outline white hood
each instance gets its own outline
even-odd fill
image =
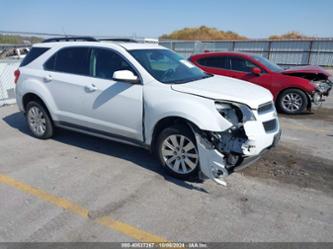
[[[228,77],[218,76],[208,78],[204,79],[183,84],[174,84],[171,86],[173,90],[181,92],[195,95],[216,100],[223,100],[237,102],[245,104],[249,106],[253,109],[257,109],[260,104],[266,103],[273,100],[272,94],[268,90],[264,88],[248,82]]]

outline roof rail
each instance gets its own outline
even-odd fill
[[[101,38],[103,39],[98,39],[98,41],[107,41],[122,42],[131,42],[138,43],[138,41],[134,39],[128,38]]]
[[[99,41],[93,37],[87,36],[67,36],[65,37],[59,37],[49,38],[44,40],[43,43],[55,42],[68,41],[89,41],[93,42],[94,41]]]

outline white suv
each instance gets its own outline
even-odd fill
[[[238,169],[254,161],[266,150],[276,144],[280,136],[280,128],[271,93],[265,89],[250,83],[226,77],[214,76],[206,73],[172,51],[156,44],[115,41],[99,41],[92,38],[50,39],[45,42],[34,45],[15,74],[17,102],[19,107],[26,115],[29,127],[33,135],[38,138],[45,139],[52,137],[55,127],[60,127],[142,147],[149,149],[156,154],[161,164],[170,174],[184,179],[195,176],[200,172],[219,183],[224,184],[223,178]]]

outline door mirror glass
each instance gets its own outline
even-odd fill
[[[255,68],[252,68],[252,73],[256,75],[260,75],[261,73],[261,69],[257,67],[253,67]]]
[[[120,71],[115,71],[113,74],[113,80],[118,81],[128,82],[133,83],[139,83],[139,79],[138,76],[134,75],[133,72],[132,72],[128,70],[118,70]]]

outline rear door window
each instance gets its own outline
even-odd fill
[[[80,75],[89,76],[89,72],[90,66],[89,67],[90,60],[91,48],[87,47],[71,47],[62,49],[55,54],[44,64],[44,68],[47,70],[75,74]]]
[[[228,57],[215,56],[213,57],[202,58],[198,60],[198,63],[203,66],[215,68],[228,69],[230,69]]]

